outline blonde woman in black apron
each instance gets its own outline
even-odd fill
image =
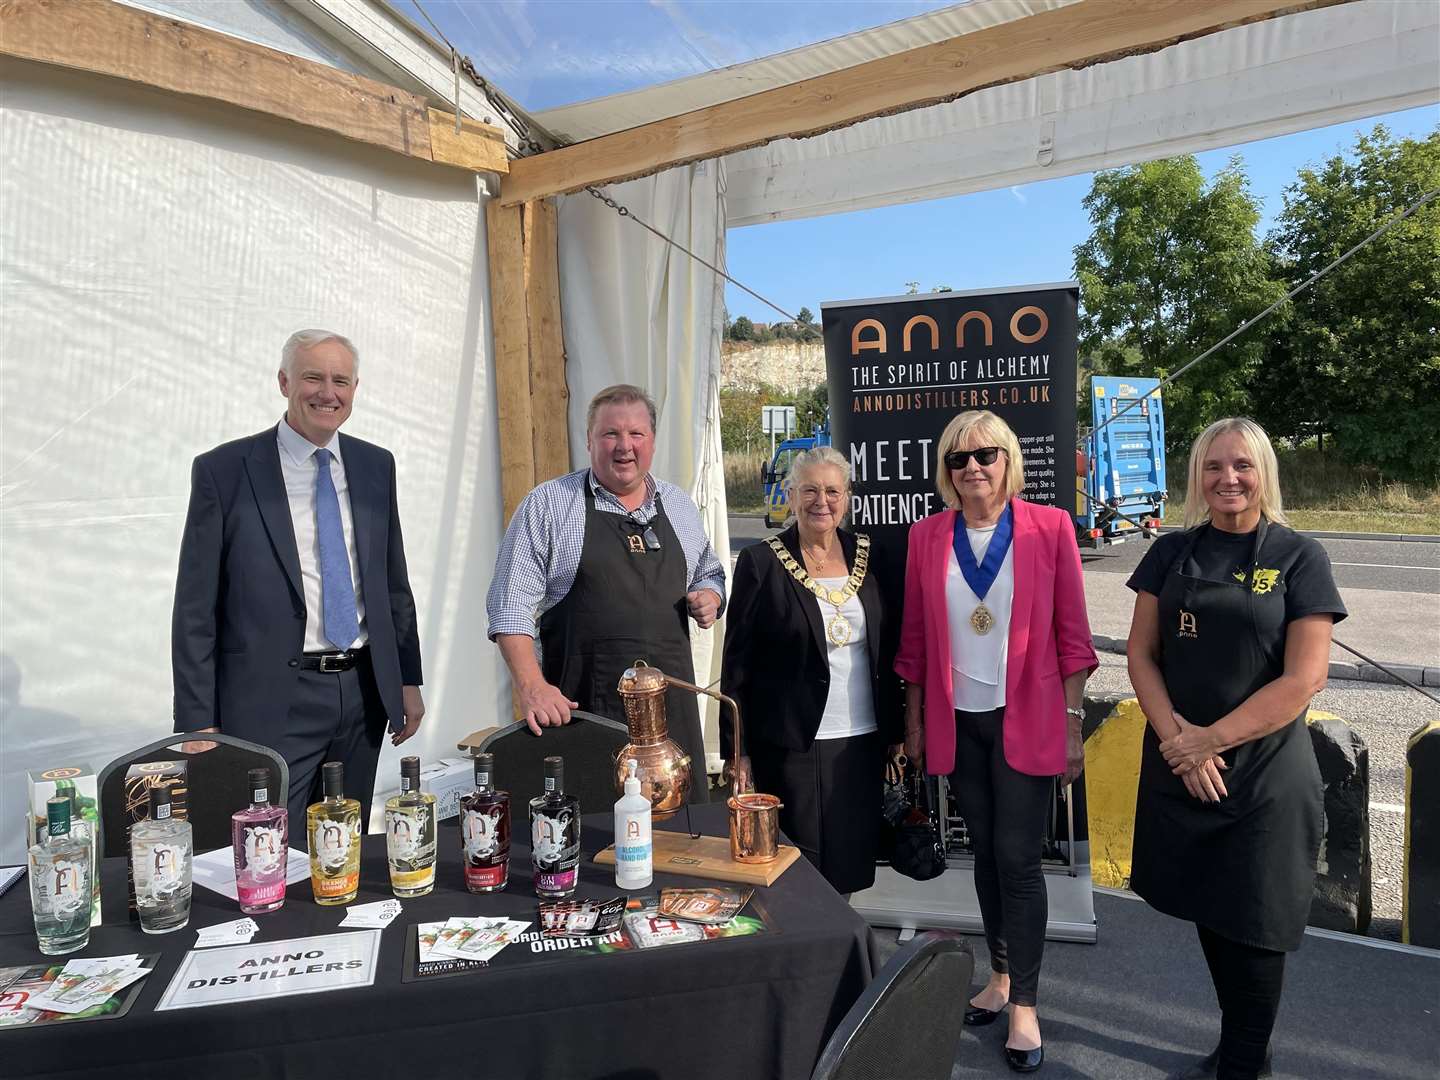
[[[1191,449],[1184,531],[1157,539],[1127,584],[1137,593],[1128,651],[1130,677],[1147,718],[1136,812],[1131,887],[1157,910],[1195,923],[1222,1013],[1219,1046],[1179,1076],[1245,1080],[1269,1074],[1269,1041],[1281,995],[1285,953],[1299,947],[1309,910],[1322,828],[1322,784],[1304,718],[1309,702],[1326,681],[1333,623],[1346,616],[1322,547],[1285,526],[1274,451],[1263,429],[1247,419],[1225,419],[1208,426]]]

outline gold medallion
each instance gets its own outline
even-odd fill
[[[870,539],[863,534],[857,536],[853,568],[843,587],[839,589],[831,589],[812,578],[793,557],[777,537],[771,537],[766,542],[784,567],[801,587],[812,593],[817,599],[834,607],[835,611],[826,623],[826,636],[830,643],[840,648],[852,640],[854,627],[840,610],[842,605],[857,595],[867,574],[870,549]]]
[[[977,634],[983,636],[989,633],[995,624],[995,616],[982,601],[973,611],[970,617],[970,624]]]

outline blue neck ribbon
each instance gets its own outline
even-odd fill
[[[963,513],[956,512],[952,544],[962,574],[976,596],[983,601],[994,581],[1009,549],[1013,538],[1013,519],[1011,506],[1007,504],[998,520],[982,561],[978,565],[967,534]]]

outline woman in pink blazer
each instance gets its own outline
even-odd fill
[[[965,1024],[989,1024],[1010,1005],[1006,1060],[1018,1072],[1034,1072],[1044,1061],[1036,1007],[1038,980],[1048,913],[1040,850],[1056,775],[1069,784],[1083,769],[1082,704],[1084,682],[1098,662],[1092,646],[1073,522],[1065,511],[1023,501],[1023,460],[1017,438],[1004,420],[989,411],[967,411],[952,419],[938,441],[936,483],[948,509],[916,523],[910,531],[903,620],[896,671],[906,682],[906,753],[933,774],[948,774],[973,844],[976,883],[993,969],[986,987],[969,1002]]]

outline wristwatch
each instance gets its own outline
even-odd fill
[[[1069,717],[1082,720],[1084,719],[1084,712],[1083,708],[1077,707],[1067,707],[1065,711]]]

